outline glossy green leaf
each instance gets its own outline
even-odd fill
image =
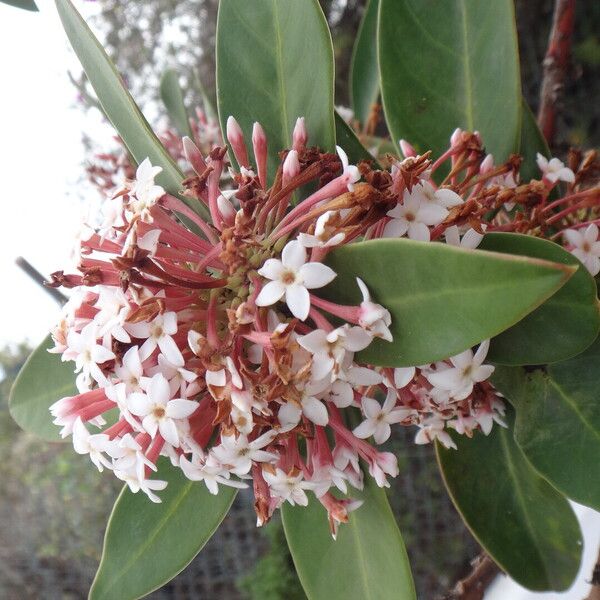
[[[181,187],[183,176],[176,164],[167,152],[153,131],[123,83],[113,64],[100,44],[81,16],[74,7],[70,0],[55,0],[58,12],[66,33],[91,83],[106,114],[123,140],[134,159],[139,163],[148,157],[153,165],[162,167],[163,171],[156,179],[171,194],[177,195]],[[205,208],[196,203],[192,203],[185,199],[193,209],[206,214]]]
[[[11,390],[9,401],[10,414],[21,428],[47,441],[62,441],[59,434],[60,428],[53,424],[49,408],[54,403],[64,397],[76,394],[74,367],[73,362],[62,362],[59,354],[51,354],[46,351],[54,346],[51,337],[47,336],[34,352],[30,356],[22,368]]]
[[[420,151],[433,150],[433,156],[438,156],[448,147],[450,134],[457,127],[481,133],[487,150],[493,154],[497,162],[501,162],[518,149],[521,115],[521,94],[516,31],[513,0],[476,1],[470,0],[380,0],[378,28],[378,55],[383,106],[390,133],[395,143],[401,138],[407,139]]]
[[[2,3],[19,8],[26,10],[31,11],[37,12],[39,10],[37,6],[33,0],[0,0]]]
[[[293,127],[298,117],[304,116],[309,137],[309,145],[315,145],[326,151],[334,151],[335,129],[333,110],[334,69],[332,45],[327,23],[317,0],[251,0],[221,0],[219,7],[216,49],[217,71],[217,96],[219,116],[224,131],[228,116],[233,115],[241,125],[249,150],[253,123],[259,121],[268,136],[269,172],[271,180],[279,163],[278,152],[291,147]]]
[[[459,450],[437,448],[438,460],[446,486],[455,505],[474,536],[501,568],[520,584],[532,590],[565,590],[570,586],[578,571],[582,552],[582,539],[578,522],[567,500],[537,473],[514,441],[512,433],[514,415],[509,407],[507,414],[508,429],[495,425],[489,437],[477,432],[472,439],[452,434]]]
[[[370,113],[372,105],[376,103],[379,95],[379,76],[377,62],[377,42],[376,38],[377,28],[377,17],[379,6],[379,0],[369,0],[361,23],[359,28],[352,55],[350,84],[352,104],[355,116],[363,126],[366,122]]]
[[[561,287],[575,271],[574,267],[544,261],[477,250],[468,250],[439,243],[426,243],[404,239],[382,239],[343,246],[330,253],[327,260],[338,276],[324,291],[328,298],[338,303],[358,305],[362,299],[354,278],[360,277],[367,285],[374,300],[387,308],[392,316],[393,344],[377,339],[359,355],[360,361],[383,366],[409,366],[425,364],[454,355],[483,340],[496,335],[513,325],[532,311]]]
[[[191,130],[184,101],[183,92],[179,83],[179,74],[173,69],[167,69],[163,74],[160,84],[160,95],[172,123],[177,129],[181,136],[186,135],[193,139],[193,134]]]
[[[573,500],[600,510],[600,406],[599,398],[600,382],[600,341],[596,341],[590,348],[573,359],[551,365],[546,372],[538,371],[527,373],[522,369],[501,367],[493,376],[493,383],[516,408],[515,439],[533,466],[558,489]]]
[[[135,600],[159,588],[185,568],[211,537],[228,512],[236,493],[233,488],[221,486],[218,495],[211,495],[202,482],[193,482],[187,479],[179,468],[173,467],[167,459],[160,459],[158,473],[152,477],[169,482],[165,490],[158,492],[162,502],[158,504],[152,503],[142,491],[133,495],[126,486],[115,503],[107,528],[101,562],[90,592],[89,600]]]
[[[352,129],[336,111],[335,116],[336,136],[337,144],[344,149],[348,156],[351,163],[355,164],[363,160],[372,161],[374,165],[378,166],[377,161],[362,144]]]
[[[551,156],[549,148],[545,139],[540,129],[537,124],[535,116],[524,98],[522,101],[522,120],[520,149],[519,153],[523,158],[520,171],[521,181],[526,182],[534,178],[541,179],[541,173],[536,161],[537,153],[543,154],[547,158]]]
[[[542,305],[518,323],[492,340],[488,357],[493,362],[509,365],[521,365],[544,364],[566,359],[576,355],[584,350],[596,339],[600,326],[600,314],[596,292],[596,285],[592,276],[571,253],[555,243],[530,236],[508,233],[492,233],[485,236],[479,247],[485,250],[544,259],[557,263],[579,267],[573,277],[555,294]]]
[[[363,499],[363,505],[349,515],[349,523],[340,525],[337,540],[333,540],[329,532],[327,512],[313,496],[307,507],[284,505],[282,511],[285,533],[299,578],[309,600],[381,599],[412,600],[416,598],[409,562],[402,538],[384,491],[376,486],[371,477],[366,477],[364,492],[352,491],[352,497]]]

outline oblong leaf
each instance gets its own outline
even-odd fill
[[[349,523],[340,525],[337,540],[333,540],[329,531],[326,511],[316,499],[312,498],[307,507],[284,505],[282,511],[285,533],[300,581],[309,600],[343,600],[351,598],[413,600],[416,596],[406,549],[384,491],[376,486],[372,478],[366,476],[364,492],[352,491],[352,497],[363,499],[363,505],[349,515]]]
[[[492,379],[494,384],[516,408],[515,439],[533,466],[558,489],[570,498],[600,511],[600,406],[597,395],[600,388],[600,341],[596,341],[590,348],[573,359],[551,365],[546,372],[538,371],[527,373],[522,369],[498,368]]]
[[[39,11],[38,7],[33,0],[0,0],[2,3],[19,8],[26,10],[35,12]]]
[[[358,31],[352,54],[351,65],[350,92],[354,114],[363,127],[369,116],[373,104],[377,102],[379,94],[379,76],[377,64],[377,18],[379,6],[379,0],[369,0]]]
[[[538,308],[516,324],[492,340],[488,357],[490,361],[507,365],[525,365],[544,364],[566,359],[581,353],[596,339],[600,326],[600,318],[595,281],[578,259],[559,245],[549,241],[530,236],[508,233],[490,233],[485,236],[479,247],[491,251],[544,259],[557,263],[579,267],[577,271],[565,285]]]
[[[70,0],[55,0],[58,12],[67,36],[89,79],[107,116],[121,137],[135,161],[139,163],[148,157],[153,165],[162,167],[163,171],[156,179],[170,193],[176,195],[180,191],[183,175],[175,163],[156,136],[122,81],[113,64],[100,44],[81,16],[74,7]],[[199,212],[204,209],[195,202],[193,208]]]
[[[156,590],[186,567],[210,538],[229,510],[236,493],[235,489],[221,485],[218,495],[211,495],[202,482],[193,482],[187,479],[179,468],[173,467],[167,459],[160,459],[158,473],[153,477],[168,481],[167,489],[160,492],[161,504],[154,504],[142,492],[134,494],[125,487],[116,501],[106,530],[102,558],[89,595],[90,600],[134,600]]]
[[[374,300],[387,308],[392,316],[393,343],[377,339],[359,355],[360,361],[383,366],[411,366],[425,364],[454,355],[489,337],[493,337],[522,319],[560,288],[575,271],[574,267],[545,261],[477,250],[468,250],[439,243],[427,243],[404,239],[382,239],[347,245],[328,254],[327,262],[337,274],[337,278],[323,292],[336,303],[359,305],[361,298],[355,279],[359,276],[367,285]]]
[[[218,110],[223,132],[228,116],[233,115],[242,127],[246,141],[250,142],[253,123],[259,121],[268,136],[269,174],[272,179],[279,162],[278,152],[291,146],[293,128],[297,117],[304,116],[309,136],[309,144],[318,146],[325,151],[333,151],[335,142],[335,130],[333,110],[334,63],[331,39],[327,23],[317,0],[252,0],[222,0],[219,4],[216,45]]]
[[[194,138],[189,122],[183,96],[183,92],[179,83],[179,74],[173,69],[167,69],[162,76],[160,84],[160,95],[172,123],[182,136],[186,135],[192,139]]]
[[[49,407],[61,398],[77,394],[73,363],[62,362],[59,354],[49,354],[48,349],[54,346],[49,334],[30,356],[22,368],[12,388],[9,399],[9,408],[11,416],[21,428],[47,441],[61,441],[59,433],[60,429],[52,423]]]
[[[421,152],[431,149],[436,157],[448,147],[450,134],[457,126],[470,131],[479,130],[487,149],[499,163],[518,150],[521,114],[521,95],[517,41],[513,0],[482,2],[463,0],[380,0],[378,27],[378,55],[383,106],[390,133],[395,143],[401,138],[407,139]]]
[[[511,409],[507,413],[510,430],[496,425],[488,437],[478,432],[470,439],[465,436],[453,435],[458,450],[437,447],[438,461],[446,486],[455,505],[474,536],[501,568],[520,584],[532,590],[564,590],[570,586],[578,571],[582,552],[582,539],[578,522],[567,500],[535,471],[515,442],[512,435],[513,413]]]

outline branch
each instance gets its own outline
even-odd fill
[[[55,288],[47,287],[47,281],[41,273],[35,269],[24,257],[18,257],[15,261],[18,267],[20,268],[61,306],[65,304],[68,298]]]
[[[558,112],[558,107],[564,91],[564,84],[570,63],[571,47],[575,18],[575,0],[556,0],[552,26],[547,50],[543,64],[543,77],[540,95],[540,105],[537,119],[541,130],[549,145],[552,145],[556,131],[556,120]]]
[[[457,582],[453,590],[448,593],[444,596],[443,600],[482,600],[486,590],[492,582],[501,571],[500,569],[486,553],[482,553],[471,562],[472,570],[466,577]]]

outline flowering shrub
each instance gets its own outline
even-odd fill
[[[491,556],[518,581],[535,589],[564,589],[576,574],[581,548],[578,525],[564,496],[598,507],[600,500],[583,479],[564,475],[563,460],[583,458],[563,449],[549,462],[548,439],[562,431],[545,411],[567,411],[566,424],[576,432],[580,418],[596,437],[597,413],[586,419],[594,379],[571,379],[599,352],[595,340],[600,326],[594,277],[600,270],[596,153],[572,153],[567,164],[550,157],[533,121],[521,156],[515,152],[520,126],[520,98],[511,95],[516,67],[503,69],[502,124],[491,111],[461,117],[462,106],[454,106],[457,125],[481,125],[481,133],[456,128],[448,140],[448,116],[426,114],[412,144],[399,137],[411,133],[390,64],[399,48],[388,24],[404,26],[409,10],[384,0],[370,3],[360,36],[366,36],[378,6],[379,74],[373,101],[381,91],[388,128],[399,149],[395,154],[369,155],[351,128],[333,111],[330,37],[317,3],[287,3],[288,21],[270,3],[221,0],[217,43],[219,111],[223,134],[201,111],[180,137],[170,131],[159,140],[150,130],[101,48],[68,0],[56,0],[61,19],[104,108],[137,166],[127,156],[105,155],[88,173],[106,197],[100,217],[81,236],[77,269],[53,273],[51,285],[73,289],[50,343],[34,353],[14,389],[11,409],[19,424],[50,437],[48,390],[41,394],[33,378],[42,370],[68,382],[77,373],[74,391],[53,399],[49,409],[62,438],[71,436],[75,450],[126,483],[108,529],[103,559],[91,597],[138,597],[158,587],[191,560],[226,513],[236,489],[252,487],[258,526],[281,507],[288,541],[305,591],[310,598],[342,597],[316,574],[327,566],[339,573],[352,594],[410,598],[414,593],[402,540],[381,489],[399,472],[395,456],[377,447],[390,438],[392,424],[415,428],[415,444],[435,443],[447,487],[464,518]],[[508,47],[515,26],[504,2],[488,10],[504,24],[489,49]],[[187,127],[175,79],[165,101],[181,131]],[[314,37],[301,69],[291,70],[306,31]],[[256,47],[236,33],[241,19],[253,35],[274,43]],[[490,91],[474,87],[465,91],[478,108]],[[129,559],[132,527],[141,553]],[[159,552],[161,566],[152,570],[149,552]],[[562,567],[551,574],[545,566],[559,557]],[[493,51],[485,68],[498,64]],[[356,70],[369,59],[358,55]]]

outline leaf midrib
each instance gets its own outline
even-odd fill
[[[465,107],[466,129],[470,131],[474,130],[473,104],[472,89],[472,80],[469,49],[469,38],[466,9],[465,0],[461,0],[459,4],[461,15],[461,32],[464,49],[463,58],[463,62],[465,93],[465,97],[466,103]]]

